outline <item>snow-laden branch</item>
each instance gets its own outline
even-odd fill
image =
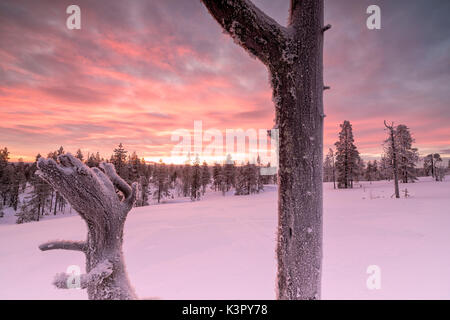
[[[201,0],[218,23],[222,26],[225,31],[231,35],[233,39],[250,53],[260,59],[264,64],[268,65],[274,61],[280,60],[283,55],[283,51],[286,46],[288,35],[286,29],[268,16],[248,0]]]
[[[133,184],[131,188],[122,178],[117,175],[112,164],[102,163],[101,168],[105,170],[105,173],[96,168],[92,169],[83,164],[81,161],[70,154],[66,154],[58,156],[59,164],[52,159],[39,158],[38,165],[39,170],[37,174],[51,185],[54,189],[59,191],[78,213],[87,221],[99,221],[105,219],[114,212],[121,211],[120,218],[124,216],[130,211],[135,200],[137,184]],[[124,201],[121,202],[115,191],[114,186],[124,193],[125,197]]]
[[[82,241],[64,241],[56,240],[54,241],[50,241],[40,245],[39,248],[41,251],[45,251],[57,249],[80,251],[84,252],[86,249],[86,242]]]
[[[104,170],[104,172],[106,175],[110,180],[119,190],[123,192],[124,196],[127,197],[131,194],[131,189],[129,185],[117,174],[113,165],[113,164],[104,162],[100,164],[100,168]]]
[[[136,198],[137,187],[137,183],[133,183],[131,187],[117,174],[113,165],[114,164],[102,162],[100,166],[104,171],[105,175],[107,176],[114,186],[124,194],[125,198],[123,204],[125,208],[129,208],[128,211],[130,210],[133,205]],[[108,180],[101,171],[97,169],[95,172],[98,176],[100,175],[102,180]]]
[[[60,273],[55,276],[53,283],[57,288],[62,289],[69,289],[74,288],[78,285],[80,289],[84,289],[91,285],[95,286],[99,284],[113,273],[113,264],[109,260],[105,260],[100,263],[87,274],[77,275],[80,277],[78,282],[76,278],[78,276],[65,273]],[[76,283],[69,283],[73,281]]]
[[[136,296],[126,274],[122,250],[124,227],[126,216],[133,206],[136,196],[137,183],[135,183],[130,187],[124,180],[119,177],[111,164],[101,164],[101,168],[89,168],[78,159],[70,154],[59,155],[58,160],[40,158],[37,163],[38,169],[37,174],[46,181],[65,198],[86,222],[88,230],[86,243],[65,241],[51,241],[40,246],[40,250],[63,249],[84,251],[86,258],[86,268],[87,274],[79,276],[68,275],[63,273],[56,276],[54,283],[58,288],[72,288],[75,280],[77,287],[87,288],[89,299],[103,300],[116,299],[134,299]],[[115,187],[123,193],[124,199],[117,194]]]

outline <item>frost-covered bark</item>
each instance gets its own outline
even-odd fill
[[[265,64],[269,70],[276,111],[276,125],[279,129],[279,221],[277,254],[278,262],[277,294],[279,299],[320,299],[320,291],[322,251],[322,176],[323,120],[324,116],[322,99],[324,87],[323,80],[323,34],[330,26],[323,27],[323,0],[291,0],[290,16],[287,28],[280,25],[257,8],[249,0],[202,0],[211,14],[232,37],[239,44]]]
[[[397,150],[395,140],[395,133],[394,124],[388,125],[385,120],[384,123],[385,127],[389,130],[389,136],[390,146],[392,154],[392,165],[394,180],[395,192],[395,196],[396,198],[400,198],[399,192],[398,177],[398,173],[397,154]]]
[[[39,176],[45,180],[64,197],[86,222],[88,229],[87,242],[53,241],[42,244],[39,248],[44,251],[55,249],[75,250],[83,252],[86,257],[86,268],[87,274],[81,276],[81,287],[87,289],[89,299],[99,300],[112,299],[132,299],[136,297],[133,289],[128,279],[123,258],[122,248],[124,224],[128,213],[134,204],[136,196],[136,184],[130,186],[121,178],[117,175],[113,165],[108,163],[102,163],[99,168],[89,168],[78,159],[69,154],[58,156],[58,163],[51,159],[45,159],[41,158],[38,160]],[[55,277],[54,284],[59,288],[67,288],[67,275],[63,273]],[[120,199],[115,189],[116,187],[123,195],[123,200]]]

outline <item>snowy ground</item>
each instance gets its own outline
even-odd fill
[[[129,276],[140,298],[184,299],[275,299],[275,276],[276,272],[275,247],[277,217],[276,210],[277,193],[275,186],[266,186],[265,193],[249,196],[222,196],[218,193],[209,193],[203,201],[169,203],[133,209],[126,223],[124,250]],[[325,184],[324,223],[323,299],[450,299],[450,188],[450,176],[446,182],[437,183],[426,177],[416,184],[400,185],[402,191],[406,186],[412,197],[399,199],[390,199],[393,189],[392,183],[384,182],[362,183],[362,187],[351,190],[333,190],[332,184]],[[44,252],[38,250],[38,244],[53,239],[83,240],[87,229],[77,215],[20,225],[0,224],[0,299],[86,299],[85,290],[59,290],[52,287],[51,282],[55,273],[62,272],[70,265],[79,265],[84,269],[84,259],[81,253],[59,250]],[[366,270],[369,265],[378,265],[381,269],[381,290],[368,290],[366,286]]]

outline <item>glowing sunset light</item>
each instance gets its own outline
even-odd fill
[[[273,128],[274,111],[267,71],[261,63],[252,59],[225,34],[198,1],[147,1],[119,2],[77,0],[82,11],[83,21],[81,30],[68,30],[65,25],[67,3],[48,1],[8,1],[0,3],[0,147],[9,147],[12,160],[33,161],[37,153],[45,154],[62,146],[73,154],[79,147],[85,153],[98,152],[107,159],[120,141],[129,152],[135,151],[144,160],[181,164],[186,158],[170,156],[176,143],[170,140],[173,132],[181,127],[191,131],[194,120],[202,120],[204,127],[224,131],[228,128]],[[325,85],[332,87],[324,93],[325,118],[324,149],[334,148],[341,122],[348,119],[353,125],[356,145],[364,158],[371,159],[380,157],[385,134],[383,119],[410,127],[420,153],[440,152],[444,158],[450,156],[450,90],[449,39],[446,33],[435,33],[436,28],[449,28],[446,13],[424,3],[417,3],[408,11],[401,10],[405,1],[380,1],[385,15],[382,30],[368,31],[365,25],[365,2],[327,0],[325,21],[333,25],[326,38],[324,52]],[[257,0],[255,4],[285,25],[289,1]],[[221,155],[201,158],[210,163],[224,160]]]

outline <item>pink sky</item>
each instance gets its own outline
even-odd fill
[[[13,1],[0,2],[0,147],[8,147],[13,159],[32,160],[37,153],[45,154],[61,146],[74,153],[79,147],[85,153],[98,151],[106,157],[120,141],[129,149],[150,160],[168,157],[175,144],[170,138],[173,131],[180,128],[193,129],[194,120],[202,120],[204,129],[269,128],[273,126],[274,111],[267,71],[261,63],[253,59],[226,36],[198,0],[143,1]],[[339,123],[349,119],[353,125],[355,141],[363,157],[372,158],[380,155],[386,134],[383,129],[383,119],[410,126],[421,156],[434,151],[450,156],[450,59],[449,2],[435,0],[432,7],[425,1],[335,1],[327,0],[325,21],[334,26],[326,35],[324,54],[325,84],[332,87],[324,93],[325,117],[325,149],[332,147],[337,138]],[[289,1],[259,0],[254,3],[282,24],[286,23]],[[369,4],[379,4],[382,10],[382,30],[370,31],[365,27],[366,9]],[[67,15],[64,10],[72,3],[81,7],[82,30],[68,30],[65,25]]]

